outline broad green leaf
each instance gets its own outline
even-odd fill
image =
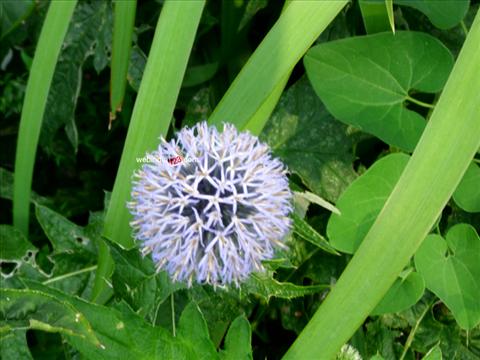
[[[327,252],[332,254],[339,255],[338,253],[326,239],[321,235],[303,219],[299,216],[293,212],[292,216],[293,220],[293,230],[295,234],[296,234],[305,240],[313,244],[323,250]]]
[[[50,241],[53,250],[49,257],[54,265],[51,273],[44,283],[72,294],[78,294],[84,296],[89,296],[85,291],[90,291],[88,285],[93,278],[92,271],[96,269],[96,245],[99,241],[102,224],[103,216],[96,213],[90,214],[89,223],[86,227],[81,227],[73,223],[58,213],[44,206],[36,205],[36,217],[45,234]]]
[[[66,2],[51,2],[42,28],[31,68],[23,105],[16,150],[14,191],[13,202],[13,221],[15,226],[21,230],[24,234],[28,234],[29,224],[29,210],[32,179],[36,150],[46,106],[48,95],[58,58],[65,35],[77,1],[73,0]]]
[[[30,360],[34,360],[31,354],[27,343],[26,334],[26,330],[17,329],[17,330],[4,333],[0,331],[0,358],[3,359]]]
[[[157,273],[150,256],[142,257],[138,249],[133,249],[129,251],[123,250],[119,247],[109,242],[110,252],[115,264],[115,269],[112,278],[112,283],[116,294],[122,298],[136,311],[141,315],[145,316],[153,322],[155,319],[157,307],[164,302],[167,297],[177,290],[184,288],[186,285],[182,283],[172,283],[169,278],[166,272]]]
[[[441,299],[452,312],[460,327],[467,330],[472,329],[480,323],[480,266],[480,238],[473,227],[467,224],[458,224],[449,229],[445,240],[439,235],[429,235],[415,255],[415,264],[418,271],[424,278],[427,287]]]
[[[37,252],[37,248],[27,240],[25,236],[21,231],[10,225],[2,224],[0,226],[0,237],[1,241],[0,252],[0,262],[5,261],[23,261],[24,258],[32,255]]]
[[[365,173],[352,183],[349,187],[340,197],[336,205],[342,215],[332,214],[327,225],[327,236],[332,246],[340,251],[352,254],[356,251],[365,236],[368,232],[393,189],[408,162],[410,157],[407,155],[398,153],[387,156],[375,162]]]
[[[418,113],[405,107],[407,101],[421,106],[432,107],[415,99],[412,91],[435,93],[442,89],[452,68],[453,59],[448,49],[435,38],[427,34],[415,32],[398,32],[394,35],[386,33],[344,39],[316,46],[309,50],[304,59],[307,74],[316,92],[332,115],[343,122],[357,127],[378,137],[389,144],[410,151],[414,149],[426,125],[425,119]]]
[[[105,219],[104,236],[110,240],[129,248],[134,246],[129,223],[131,216],[125,204],[130,198],[132,173],[140,166],[135,159],[144,156],[146,152],[154,150],[158,145],[160,135],[166,135],[170,124],[182,81],[203,9],[206,1],[167,1],[163,6],[157,25],[139,91],[137,96],[111,198],[110,204]]]
[[[67,342],[83,354],[84,358],[93,359],[137,359],[141,360],[160,359],[195,359],[194,354],[190,345],[172,336],[169,332],[162,328],[152,326],[136,314],[129,310],[121,311],[113,308],[93,304],[79,298],[68,295],[55,289],[45,287],[38,283],[30,281],[25,282],[31,288],[46,292],[60,301],[70,304],[83,317],[87,319],[96,337],[100,342],[101,346],[95,346],[81,338],[72,336],[66,336]]]
[[[75,10],[65,38],[56,68],[48,98],[46,110],[39,141],[41,146],[49,154],[55,157],[56,148],[52,147],[53,140],[59,130],[63,128],[75,152],[78,146],[78,134],[75,119],[75,110],[82,83],[83,74],[82,67],[87,58],[94,54],[94,49],[110,9],[107,2],[97,2],[87,3],[81,1]]]
[[[464,210],[468,212],[480,212],[480,166],[474,163],[472,163],[467,170],[465,174],[454,193],[453,198],[458,206],[460,206]]]
[[[255,273],[250,276],[248,280],[241,285],[241,290],[247,293],[255,294],[267,301],[269,301],[271,297],[275,297],[285,299],[290,299],[316,293],[321,292],[330,288],[330,285],[313,285],[303,286],[285,282],[281,282],[266,274],[257,274]]]
[[[187,68],[182,84],[182,87],[190,87],[199,85],[211,79],[215,75],[217,71],[219,66],[218,62],[208,63],[209,64],[190,66],[192,67]]]
[[[424,0],[394,0],[394,3],[400,5],[404,5],[412,7],[424,13],[435,26],[441,29],[448,29],[453,27],[459,23],[464,17],[470,5],[470,0],[444,0],[440,1]]]
[[[195,303],[191,302],[186,306],[181,315],[178,330],[178,336],[183,337],[187,341],[191,343],[197,359],[204,359],[206,360],[218,358],[215,347],[210,339],[206,322],[199,308]]]
[[[351,164],[353,160],[352,149],[355,139],[347,127],[332,118],[314,92],[306,79],[302,79],[287,90],[282,96],[275,111],[260,136],[261,140],[269,144],[275,154],[281,158],[292,172],[296,173],[311,190],[323,198],[334,202],[356,176]]]
[[[427,354],[421,359],[423,360],[442,360],[443,358],[441,349],[439,345],[436,345],[436,346],[429,350]]]
[[[400,276],[391,287],[382,300],[375,308],[370,315],[378,315],[402,311],[413,305],[423,296],[425,288],[425,284],[422,276],[415,272],[411,272],[405,277]]]
[[[58,213],[42,205],[36,205],[36,217],[45,233],[53,246],[54,253],[71,252],[81,250],[87,250],[94,254],[95,248],[91,240],[85,236],[83,228],[73,223]]]
[[[31,12],[34,8],[35,4],[33,0],[19,0],[15,1],[0,1],[0,39],[6,35],[28,17]]]
[[[238,292],[227,289],[224,291],[210,287],[200,286],[193,286],[188,292],[188,300],[196,303],[199,307],[208,325],[210,336],[217,349],[225,335],[229,324],[242,313],[248,313],[248,309],[252,307],[252,304],[247,303],[239,296]]]
[[[250,324],[248,320],[244,315],[240,315],[232,322],[225,338],[224,350],[221,354],[223,360],[244,360],[253,358],[251,344],[251,338],[252,334]]]
[[[96,347],[100,347],[100,343],[93,331],[91,325],[85,316],[68,303],[61,300],[53,296],[34,290],[0,289],[0,312],[1,316],[0,325],[1,333],[7,333],[21,329],[33,329],[51,332],[58,332],[62,334],[78,337],[83,339]]]

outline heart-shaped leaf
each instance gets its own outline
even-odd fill
[[[425,288],[425,284],[422,276],[415,272],[411,272],[404,277],[400,276],[392,286],[381,301],[372,312],[371,315],[377,315],[402,311],[412,306],[423,296]]]
[[[429,93],[436,93],[442,89],[451,70],[453,63],[452,55],[447,48],[432,36],[417,32],[398,32],[394,34],[386,33],[344,39],[319,45],[309,50],[304,59],[307,74],[316,92],[332,115],[343,122],[360,128],[378,137],[389,144],[409,151],[413,150],[425,127],[425,119],[418,113],[408,109],[405,105],[406,101],[421,104],[410,95],[413,90]]]
[[[424,13],[435,26],[442,29],[448,29],[456,25],[464,18],[469,6],[469,0],[432,1],[430,0],[395,0],[395,4],[410,6]]]
[[[471,329],[480,323],[480,239],[474,228],[467,224],[459,224],[452,227],[448,232],[445,240],[439,235],[429,235],[424,241],[415,256],[415,263],[417,270],[424,278],[427,287],[441,299],[452,312],[460,327],[464,329]]]
[[[472,163],[467,170],[465,174],[454,193],[453,198],[458,206],[460,206],[464,210],[468,212],[480,212],[480,168],[476,163]]]
[[[339,199],[336,205],[342,215],[332,214],[327,225],[327,236],[332,246],[340,251],[348,253],[353,253],[358,247],[372,225],[398,180],[409,159],[408,155],[398,153],[387,156],[377,161],[361,176],[352,183]]]

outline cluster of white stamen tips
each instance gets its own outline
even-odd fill
[[[134,218],[131,224],[134,229],[134,236],[141,244],[143,254],[151,253],[158,270],[166,270],[175,281],[187,281],[189,287],[194,281],[216,285],[233,283],[237,285],[246,279],[252,271],[263,271],[262,260],[272,258],[275,247],[281,247],[291,225],[288,215],[292,211],[291,198],[285,166],[277,159],[273,158],[268,147],[248,132],[238,132],[234,126],[225,123],[223,133],[203,122],[191,128],[185,128],[177,133],[176,139],[166,142],[163,138],[157,150],[147,156],[152,161],[145,164],[135,175],[131,201],[128,206]]]

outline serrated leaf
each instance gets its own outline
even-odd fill
[[[206,322],[199,308],[195,303],[191,302],[186,306],[181,315],[178,330],[178,335],[191,343],[197,359],[204,359],[206,360],[218,358],[218,355],[213,344],[210,339]]]
[[[316,92],[332,115],[341,121],[357,127],[378,137],[389,144],[412,152],[426,125],[425,119],[418,113],[408,109],[405,105],[407,101],[419,103],[409,95],[413,90],[428,93],[436,93],[442,89],[453,66],[453,58],[448,49],[435,38],[427,34],[409,31],[394,34],[385,33],[349,38],[318,45],[309,50],[304,59],[307,74]]]
[[[40,290],[53,296],[58,300],[69,304],[85,317],[91,325],[95,336],[100,340],[101,346],[93,346],[82,338],[70,336],[66,336],[66,341],[80,352],[85,358],[92,359],[137,359],[141,360],[160,359],[194,359],[194,354],[190,345],[172,336],[169,332],[162,328],[152,326],[143,319],[131,311],[120,311],[111,307],[107,307],[93,304],[79,298],[68,295],[55,289],[45,287],[38,283],[26,280],[28,287]]]
[[[96,244],[100,238],[101,221],[104,216],[95,213],[91,214],[89,220],[89,224],[85,227],[80,227],[58,213],[44,206],[37,204],[35,208],[36,217],[45,234],[52,244],[53,251],[48,257],[50,261],[54,263],[52,272],[49,277],[45,282],[56,288],[69,293],[87,296],[90,289],[88,285],[93,279],[92,271],[95,270],[95,264],[97,260],[97,253]],[[66,275],[79,272],[76,276],[67,276],[63,278]]]
[[[100,343],[94,333],[88,320],[71,305],[58,299],[53,296],[34,290],[0,289],[0,308],[1,318],[0,323],[1,333],[5,332],[16,331],[16,329],[33,329],[51,332],[58,332],[62,334],[78,337],[83,339],[94,346],[100,346]]]
[[[352,183],[346,191],[341,195],[336,205],[342,215],[332,214],[327,225],[327,236],[332,246],[337,250],[351,254],[355,252],[358,247],[372,225],[398,180],[410,157],[407,155],[398,153],[387,156],[375,162],[365,173]]]
[[[472,163],[468,168],[463,177],[461,181],[454,192],[453,197],[457,205],[467,212],[480,212],[480,166],[474,163]]]
[[[334,201],[356,177],[352,167],[353,158],[352,151],[355,136],[349,133],[347,127],[336,121],[330,116],[306,79],[302,79],[288,89],[282,96],[273,114],[266,125],[260,138],[271,146],[275,154],[281,158],[293,173],[298,174],[303,181],[313,192],[330,201]]]
[[[442,1],[420,0],[394,0],[394,4],[409,6],[414,8],[424,13],[435,26],[441,29],[448,29],[453,27],[459,23],[464,17],[470,5],[470,0],[446,0]]]
[[[45,206],[37,205],[35,211],[37,219],[52,245],[55,253],[70,252],[81,250],[86,251],[95,252],[94,245],[91,240],[85,236],[83,228],[73,223],[61,215]]]
[[[78,135],[75,120],[75,110],[82,82],[82,67],[86,59],[94,53],[94,46],[97,42],[99,36],[103,36],[102,29],[107,17],[107,11],[111,11],[108,2],[80,2],[75,9],[56,67],[49,94],[40,137],[40,144],[48,154],[55,155],[55,149],[51,145],[56,134],[60,129],[64,128],[69,141],[76,153],[78,145]]]
[[[18,329],[18,330],[5,333],[0,332],[0,358],[3,359],[30,360],[34,360],[31,354],[27,343],[26,334],[26,330],[22,330]]]
[[[16,260],[21,261],[26,256],[28,256],[29,252],[32,254],[36,252],[37,248],[27,240],[24,234],[19,230],[11,225],[1,224],[0,227],[0,237],[1,241],[0,252],[0,261],[12,261]]]
[[[427,287],[441,299],[452,312],[460,327],[467,330],[472,329],[480,323],[480,238],[474,228],[467,224],[458,224],[449,229],[445,240],[439,235],[428,235],[415,255],[415,263],[417,270],[424,278]]]
[[[138,92],[140,84],[145,67],[147,60],[145,53],[136,45],[131,48],[130,60],[127,75],[127,79],[130,85],[134,90]]]
[[[375,308],[370,315],[378,315],[402,311],[412,306],[423,296],[425,289],[425,284],[422,276],[415,272],[411,272],[405,277],[400,276],[395,282],[378,305]]]
[[[34,0],[18,0],[16,1],[4,1],[0,2],[0,39],[6,35],[22,22],[31,12],[34,8]]]
[[[161,272],[157,274],[155,267],[150,257],[142,257],[136,248],[130,251],[124,250],[110,242],[109,243],[111,255],[115,263],[115,269],[112,277],[112,281],[115,293],[124,299],[135,311],[153,321],[155,317],[155,310],[169,295],[178,290],[186,287],[186,284],[180,283],[172,283],[166,272]]]
[[[232,322],[225,338],[225,349],[221,353],[222,360],[232,360],[251,359],[253,358],[251,344],[251,338],[252,334],[250,324],[248,320],[244,315],[240,315]]]
[[[337,255],[339,254],[329,242],[312,227],[303,219],[296,214],[294,212],[292,215],[294,228],[293,229],[294,233],[309,242],[323,250],[329,253]]]
[[[259,296],[268,302],[271,297],[275,297],[285,299],[290,299],[320,292],[330,288],[330,285],[313,285],[303,286],[285,282],[281,282],[265,274],[252,274],[246,282],[241,285],[241,290]]]

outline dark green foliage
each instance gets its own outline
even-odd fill
[[[260,137],[288,167],[292,191],[296,191],[292,231],[287,240],[288,248],[277,252],[276,258],[265,262],[266,273],[255,274],[237,288],[216,288],[172,282],[166,272],[157,272],[152,260],[135,249],[125,250],[102,237],[105,192],[112,190],[132,110],[141,82],[162,1],[139,2],[122,111],[108,130],[110,58],[113,20],[112,1],[80,1],[73,16],[54,75],[38,148],[31,200],[32,222],[28,238],[10,224],[15,144],[29,69],[48,2],[0,1],[0,193],[0,257],[1,275],[0,302],[0,359],[250,359],[280,359],[312,317],[345,268],[375,220],[406,165],[426,125],[465,38],[463,27],[468,29],[479,6],[478,0],[438,1],[393,0],[397,34],[383,33],[366,36],[358,2],[354,0],[327,28],[294,71]],[[480,189],[480,151],[421,248],[384,298],[349,342],[366,359],[480,359]],[[282,11],[283,2],[273,0],[207,1],[167,136],[179,128],[206,120]],[[109,288],[97,299],[94,288],[100,253],[113,259],[114,267],[103,279]],[[341,214],[333,214],[319,202],[297,194],[308,192],[336,206]]]

